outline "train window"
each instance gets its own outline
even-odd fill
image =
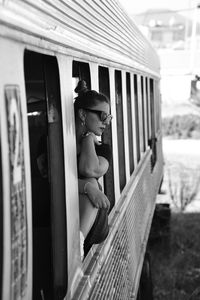
[[[91,84],[90,71],[89,64],[87,63],[82,62],[78,61],[73,61],[72,71],[73,85],[73,90],[74,90],[79,80],[84,80],[87,84],[87,88],[90,89],[91,89]]]
[[[144,79],[142,75],[141,78],[141,94],[142,100],[141,98],[142,114],[142,123],[143,139],[143,150],[145,153],[146,147],[146,139],[145,124],[146,119],[145,116],[144,95]]]
[[[152,168],[153,168],[156,162],[157,158],[157,151],[156,140],[155,123],[155,106],[154,89],[154,81],[151,77],[150,82],[150,105],[151,123],[151,135],[149,143],[152,150],[152,160],[151,158],[152,164]]]
[[[147,116],[147,140],[149,140],[150,136],[150,126],[149,122],[150,118],[149,113],[149,98],[148,85],[149,87],[148,83],[148,79],[146,76],[145,81],[146,85],[145,83],[146,100],[146,104]]]
[[[55,57],[44,55],[29,51],[25,51],[24,60],[24,65],[27,103],[31,168],[32,198],[33,239],[33,299],[52,299],[52,295],[61,294],[63,298],[66,293],[67,271],[67,260],[66,222],[64,161],[63,150],[62,123],[60,91],[58,65]]]
[[[156,106],[156,132],[159,131],[160,127],[160,112],[159,114],[160,106],[160,93],[159,82],[157,81],[155,81],[156,98],[156,104],[155,102]]]
[[[104,191],[110,201],[111,205],[111,210],[114,205],[115,201],[115,199],[113,178],[114,178],[113,164],[112,159],[107,173],[105,174],[104,179]],[[105,94],[110,100],[110,87],[109,76],[109,72],[108,68],[99,66],[98,70],[99,74],[99,92]],[[112,133],[111,126],[107,126],[103,134],[103,142],[108,144],[112,147]]]
[[[131,175],[134,169],[134,160],[133,143],[133,130],[132,115],[132,111],[131,94],[131,86],[130,77],[130,73],[126,73],[126,86],[127,104],[127,112],[128,128],[129,146],[129,155],[130,171],[130,175]]]
[[[152,79],[150,79],[150,104],[151,120],[151,126],[152,130],[151,137],[154,136],[155,136],[155,107],[154,92],[154,80]]]
[[[135,120],[136,132],[137,154],[137,162],[139,162],[140,158],[140,142],[139,125],[139,110],[138,95],[138,91],[137,76],[138,75],[134,74],[134,92],[135,108]]]
[[[120,191],[122,191],[126,183],[125,163],[125,156],[124,137],[124,123],[123,116],[122,87],[122,80],[121,71],[119,71],[115,70],[115,81],[116,101],[116,108],[117,124],[117,128],[118,148],[119,166],[120,186]]]

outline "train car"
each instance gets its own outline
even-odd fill
[[[0,299],[4,300],[89,299],[136,299],[157,195],[163,174],[163,162],[161,132],[160,97],[159,85],[160,77],[160,68],[158,56],[152,47],[116,0],[38,0],[0,0],[0,172]],[[102,139],[111,145],[113,157],[108,172],[101,181],[104,191],[111,203],[111,210],[109,214],[109,234],[105,241],[98,245],[93,245],[85,259],[81,262],[80,251],[79,218],[79,204],[74,109],[74,88],[80,79],[86,80],[89,88],[102,92],[111,99],[112,124],[104,133]],[[48,156],[48,179],[42,181],[38,174],[36,163],[39,141],[44,134],[49,141],[46,150]],[[43,282],[43,286],[38,289],[38,281]]]

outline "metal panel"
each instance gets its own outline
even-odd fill
[[[133,65],[139,68],[143,65],[142,69],[148,68],[158,72],[159,66],[158,56],[148,41],[143,36],[132,20],[127,16],[117,1],[117,0],[102,1],[76,0],[71,1],[69,0],[40,0],[36,1],[32,0],[10,0],[1,5],[4,10],[2,12],[2,23],[10,22],[14,25],[18,31],[42,38],[42,42],[49,41],[57,43],[63,47],[85,51],[93,55],[98,55],[105,58],[107,55],[117,62],[121,63],[123,58],[127,61],[127,65]]]
[[[26,116],[26,108],[25,93],[23,83],[23,46],[11,41],[3,41],[0,39],[1,46],[0,51],[1,60],[0,61],[0,68],[4,74],[1,78],[0,87],[0,95],[1,115],[0,119],[2,155],[2,164],[3,180],[2,184],[3,194],[3,239],[2,292],[2,299],[30,299],[32,292],[32,230],[31,205],[30,166],[29,151],[28,130]],[[14,68],[17,72],[12,72]]]

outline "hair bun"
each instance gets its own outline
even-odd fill
[[[88,91],[87,85],[85,81],[84,80],[80,80],[77,85],[77,87],[73,90],[80,96],[86,92]]]

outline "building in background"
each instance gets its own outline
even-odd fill
[[[156,48],[159,54],[161,63],[161,76],[162,74],[161,87],[162,97],[164,106],[169,107],[169,110],[165,110],[164,112],[169,113],[172,106],[177,106],[177,111],[173,109],[173,113],[183,113],[191,109],[192,111],[192,107],[189,102],[194,95],[194,88],[193,90],[193,94],[191,94],[191,84],[198,77],[200,76],[200,9],[200,5],[198,4],[192,9],[188,10],[188,17],[182,15],[178,12],[167,9],[148,10],[145,12],[138,15],[132,16],[135,22],[140,26],[141,30],[147,37],[151,41],[152,45]],[[199,85],[197,84],[197,91],[199,95],[198,89]]]
[[[165,9],[158,9],[156,10],[148,10],[145,12],[138,15],[133,16],[135,21],[139,24],[142,30],[145,30],[146,35],[152,43],[155,48],[160,49],[174,49],[178,50],[189,49],[191,45],[191,40],[194,20],[186,17],[178,13],[171,10]],[[200,25],[198,22],[196,25],[196,47],[200,50]]]

